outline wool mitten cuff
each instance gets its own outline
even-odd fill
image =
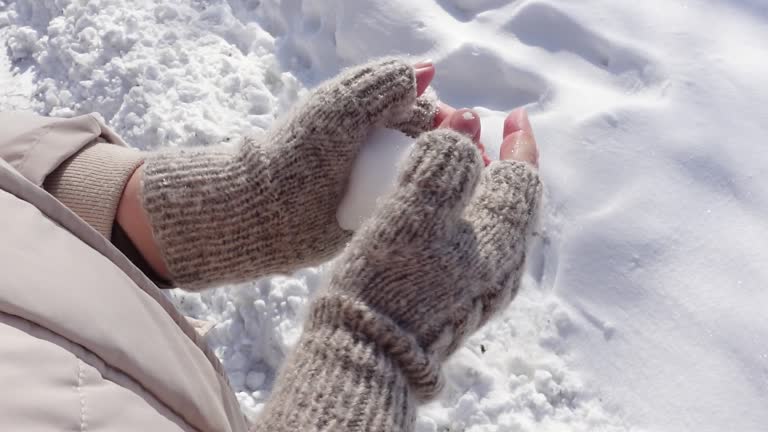
[[[343,326],[337,327],[324,326],[305,330],[294,351],[286,360],[286,365],[282,368],[267,405],[255,422],[251,432],[286,432],[355,431],[378,432],[404,432],[412,430],[415,422],[417,402],[409,385],[399,366],[371,340]]]

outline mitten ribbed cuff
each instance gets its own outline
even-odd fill
[[[124,188],[133,172],[142,164],[144,155],[137,150],[112,144],[95,142],[87,146],[64,162],[53,172],[46,177],[44,184],[46,190],[105,237],[110,238],[118,207]]]
[[[394,362],[369,340],[344,328],[325,326],[304,331],[295,351],[287,358],[263,415],[257,419],[250,432],[326,431],[357,431],[376,432],[413,431],[416,405],[406,379]]]
[[[436,358],[421,347],[415,338],[387,316],[377,312],[361,302],[339,295],[320,297],[314,301],[312,311],[308,321],[307,330],[319,328],[345,329],[355,335],[369,340],[400,369],[401,373],[405,376],[418,399],[425,401],[432,399],[442,390],[444,383],[441,371],[441,360]]]

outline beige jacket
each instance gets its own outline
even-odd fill
[[[41,187],[51,174],[73,154],[94,145],[126,145],[95,116],[89,115],[63,120],[18,113],[0,113],[0,261],[3,270],[0,298],[0,430],[29,432],[61,430],[88,431],[246,431],[246,427],[240,408],[215,357],[157,287],[110,242]],[[105,190],[122,186],[105,182],[94,172],[90,179]],[[114,212],[117,202],[105,202],[102,212]],[[95,227],[108,234],[111,226]],[[55,183],[66,183],[66,179],[56,179]],[[132,157],[127,149],[124,157]]]

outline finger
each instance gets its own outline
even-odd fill
[[[539,204],[541,193],[541,184],[537,170],[528,164],[517,161],[495,161],[483,173],[475,196],[467,209],[466,216],[475,228],[482,241],[488,243],[489,247],[495,244],[500,255],[498,260],[506,260],[514,257],[503,255],[509,252],[505,246],[525,239]]]
[[[373,127],[396,119],[400,121],[414,116],[411,111],[417,103],[417,81],[414,67],[400,59],[385,59],[371,62],[345,71],[335,78],[326,82],[313,92],[297,114],[306,122],[314,122],[306,128],[316,133],[333,133],[337,134],[341,131],[355,135],[364,135]],[[433,116],[427,120],[432,121]]]
[[[385,127],[398,130],[411,137],[416,138],[425,131],[433,130],[435,127],[435,118],[438,113],[438,109],[437,100],[433,92],[427,89],[425,94],[416,99],[415,103],[409,108],[401,112],[395,113],[389,120],[385,122]]]
[[[481,123],[478,115],[473,111],[469,109],[461,109],[455,111],[440,124],[439,128],[449,128],[468,136],[476,146],[479,142],[481,131]]]
[[[506,137],[512,133],[519,131],[524,131],[533,135],[533,132],[529,118],[526,109],[521,107],[514,110],[505,118],[503,137]]]
[[[437,231],[452,226],[450,220],[458,220],[473,193],[483,166],[479,152],[468,136],[450,129],[444,128],[422,134],[416,142],[412,151],[402,168],[396,191],[386,199],[370,222],[377,240],[384,241],[410,242],[421,237],[434,235]]]
[[[502,143],[500,151],[500,160],[514,160],[528,163],[538,168],[538,149],[533,135],[524,131],[518,131],[512,133],[506,137]]]
[[[416,85],[417,91],[417,95],[420,96],[422,95],[435,77],[436,70],[434,66],[429,62],[423,62],[414,66],[416,79],[417,83]]]
[[[483,173],[475,195],[464,216],[471,225],[478,243],[478,250],[482,250],[481,259],[486,263],[481,267],[494,269],[493,277],[479,296],[482,306],[482,322],[486,321],[495,311],[504,306],[513,298],[517,291],[525,260],[527,241],[534,225],[541,196],[541,184],[536,170],[529,164],[516,161],[495,161]]]
[[[450,128],[458,131],[464,133],[470,137],[480,151],[485,167],[491,162],[485,151],[485,146],[480,142],[481,130],[481,124],[478,114],[472,110],[468,109],[462,109],[460,110],[455,110],[443,120],[439,127],[444,128]]]
[[[439,207],[444,207],[449,211],[453,208],[459,206],[464,207],[466,200],[474,189],[480,174],[478,166],[481,161],[478,150],[470,140],[469,135],[476,127],[472,121],[467,121],[460,126],[461,131],[450,130],[445,128],[426,133],[418,139],[402,171],[400,179],[400,186],[410,187],[427,198]]]
[[[495,215],[493,223],[505,223],[504,230],[517,229],[514,227],[525,225],[527,218],[533,214],[540,198],[541,186],[537,170],[528,164],[508,160],[494,162],[484,172],[478,187],[478,193],[470,207],[476,212],[483,212]]]
[[[409,136],[415,138],[425,131],[434,129],[434,119],[439,111],[437,103],[437,99],[433,91],[428,88],[435,75],[436,69],[430,60],[418,63],[414,65],[414,73],[416,81],[416,92],[418,97],[413,105],[401,112],[394,112],[391,118],[384,123],[386,127],[399,130]]]
[[[500,160],[515,160],[529,163],[534,166],[538,166],[538,149],[533,132],[526,110],[522,107],[511,112],[506,119],[504,123],[503,141],[500,150]]]
[[[438,109],[437,113],[435,117],[434,127],[436,128],[442,124],[445,120],[447,118],[454,113],[456,109],[442,102],[438,102]]]

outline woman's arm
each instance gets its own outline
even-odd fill
[[[190,289],[206,288],[218,284],[243,281],[272,273],[289,272],[301,267],[318,264],[337,254],[349,240],[352,233],[341,228],[336,219],[337,209],[342,200],[357,153],[373,126],[387,126],[415,135],[435,127],[435,118],[441,114],[433,98],[422,95],[436,71],[430,63],[413,66],[398,60],[385,59],[348,70],[320,87],[263,135],[245,138],[236,146],[171,149],[145,155],[145,163],[128,180],[117,211],[117,222],[149,264],[159,276]]]

